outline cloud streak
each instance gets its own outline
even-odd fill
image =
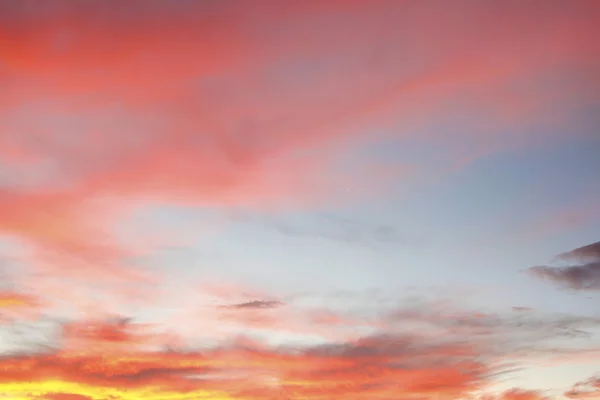
[[[270,300],[255,300],[253,301],[224,306],[226,308],[242,310],[249,309],[267,309],[276,308],[282,306],[284,303],[278,301]]]
[[[574,290],[589,291],[593,291],[600,290],[600,242],[596,242],[561,254],[556,257],[557,260],[568,263],[568,266],[537,266],[530,268],[530,272],[535,276],[550,282],[559,286]]]

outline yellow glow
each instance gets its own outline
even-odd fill
[[[27,303],[24,299],[14,298],[0,298],[0,308],[6,308],[22,306],[28,305],[28,301]]]
[[[136,388],[126,389],[103,387],[89,385],[55,380],[48,380],[41,382],[5,383],[0,383],[0,399],[13,400],[31,400],[43,398],[43,396],[55,393],[62,393],[75,394],[88,397],[94,400],[104,400],[108,398],[123,400],[195,400],[199,399],[212,400],[232,400],[233,398],[225,393],[214,391],[199,390],[184,393],[169,391],[164,391],[157,387]]]

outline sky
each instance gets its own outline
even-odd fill
[[[592,0],[469,1],[405,0],[162,0],[45,0],[0,0],[0,400],[278,400],[537,400],[600,399],[600,2]]]

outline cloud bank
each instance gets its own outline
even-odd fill
[[[40,351],[22,351],[0,357],[0,393],[15,399],[124,399],[278,399],[283,398],[322,399],[334,397],[353,399],[417,399],[435,397],[446,399],[457,398],[523,400],[547,398],[540,392],[515,388],[501,393],[491,391],[490,387],[498,376],[509,374],[516,367],[533,356],[552,355],[555,349],[539,345],[547,341],[573,336],[568,332],[597,327],[600,322],[585,318],[561,318],[541,314],[526,320],[509,311],[505,314],[483,314],[447,306],[443,309],[424,303],[364,316],[380,323],[370,332],[348,339],[290,342],[278,345],[270,344],[256,335],[259,328],[270,328],[268,323],[263,326],[246,326],[245,335],[223,335],[215,345],[197,347],[184,342],[174,343],[161,326],[139,323],[129,318],[100,318],[56,323],[60,329],[57,337],[49,340],[48,347]],[[346,315],[338,315],[338,321],[345,320],[345,329],[356,330],[359,325],[358,313],[353,323]],[[236,312],[272,312],[271,308],[241,307]],[[309,310],[292,304],[292,313],[314,313]],[[330,319],[330,329],[339,329]],[[313,326],[313,333],[320,334]]]

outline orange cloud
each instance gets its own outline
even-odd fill
[[[542,395],[539,391],[527,390],[514,389],[506,391],[502,396],[502,399],[507,400],[540,400],[548,398]]]
[[[11,291],[0,291],[0,324],[3,322],[24,319],[29,319],[37,317],[42,306],[39,300],[30,295]]]
[[[80,395],[76,394],[60,393],[51,393],[46,395],[42,398],[40,399],[51,400],[93,400],[93,398],[88,396]]]
[[[516,388],[506,390],[506,391],[498,395],[486,395],[481,397],[481,400],[541,400],[548,399],[548,397],[543,395],[541,391],[531,390],[527,390]]]
[[[431,349],[446,361],[439,363],[429,361],[427,355],[421,355],[405,347],[409,344],[402,338],[375,338],[338,346],[289,351],[255,347],[226,347],[201,353],[143,352],[123,348],[121,353],[84,355],[66,350],[52,355],[37,355],[15,358],[5,358],[0,364],[3,373],[0,379],[0,392],[27,398],[30,388],[37,387],[32,392],[42,395],[65,393],[99,399],[109,396],[120,399],[161,398],[175,394],[181,399],[204,398],[230,398],[241,399],[278,398],[284,396],[320,399],[337,396],[353,399],[363,399],[390,396],[401,392],[405,397],[414,398],[435,394],[444,398],[451,398],[481,387],[490,368],[475,359],[476,355],[465,347],[462,356],[455,357],[442,346],[438,351]]]

